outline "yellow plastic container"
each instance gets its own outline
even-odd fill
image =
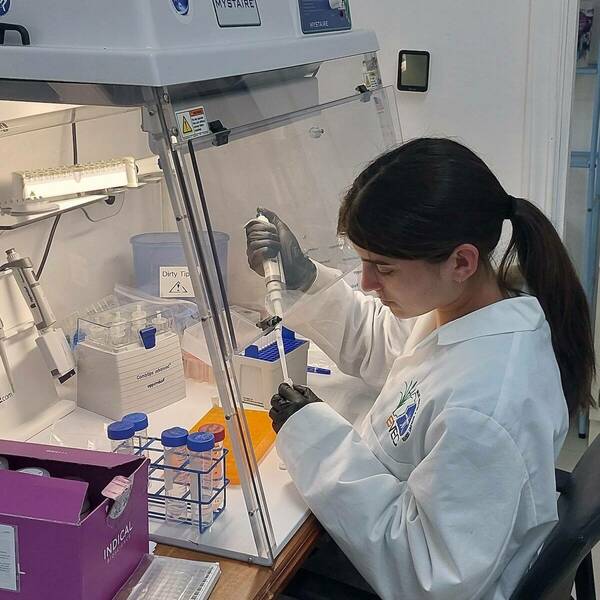
[[[257,462],[260,462],[273,446],[276,438],[276,434],[272,428],[272,424],[267,412],[260,410],[244,409],[255,455]],[[240,481],[239,474],[232,450],[230,438],[227,433],[223,446],[229,450],[226,460],[226,476],[232,485],[239,485]],[[223,408],[213,407],[189,432],[197,432],[201,426],[211,423],[222,424],[228,433]]]

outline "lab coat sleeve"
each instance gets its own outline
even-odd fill
[[[377,388],[383,387],[395,359],[401,354],[412,329],[414,320],[404,321],[396,318],[391,311],[377,299],[352,290],[343,280],[336,281],[341,276],[339,271],[315,263],[318,269],[316,281],[286,319],[286,325],[315,342],[336,364],[343,373],[361,378],[368,384]]]
[[[412,472],[406,481],[399,480],[384,467],[350,424],[326,404],[316,403],[303,408],[289,419],[278,436],[277,447],[298,490],[313,512],[365,578],[384,600],[433,600],[478,599],[489,583],[497,578],[509,561],[506,550],[520,504],[531,495],[527,472],[521,454],[509,435],[496,421],[471,409],[451,408],[444,411],[433,421],[426,436],[427,456]]]

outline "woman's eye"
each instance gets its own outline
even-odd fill
[[[379,266],[377,266],[377,272],[382,275],[389,275],[393,273],[393,271],[392,269]]]

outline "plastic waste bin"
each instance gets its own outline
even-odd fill
[[[193,293],[182,243],[179,234],[175,232],[156,232],[137,235],[131,238],[136,284],[138,288],[151,295],[164,298],[193,298]],[[227,289],[227,268],[229,235],[224,232],[213,232],[220,269]]]

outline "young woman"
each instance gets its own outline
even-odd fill
[[[594,364],[593,344],[586,298],[566,251],[550,222],[531,202],[509,196],[483,161],[462,145],[446,139],[418,139],[381,156],[358,177],[342,203],[337,230],[351,241],[363,262],[362,287],[379,298],[353,292],[342,280],[330,285],[340,274],[307,259],[289,228],[272,212],[269,223],[252,222],[247,228],[249,264],[260,274],[264,258],[281,252],[288,285],[316,296],[290,325],[319,345],[345,373],[360,377],[381,390],[359,432],[309,389],[283,385],[272,401],[271,418],[278,434],[277,449],[304,500],[347,556],[382,598],[407,600],[508,599],[557,519],[554,465],[568,429],[569,414],[590,404]],[[512,239],[496,270],[492,259],[505,220],[512,223]],[[525,285],[519,291],[509,280],[509,269],[516,258]]]

